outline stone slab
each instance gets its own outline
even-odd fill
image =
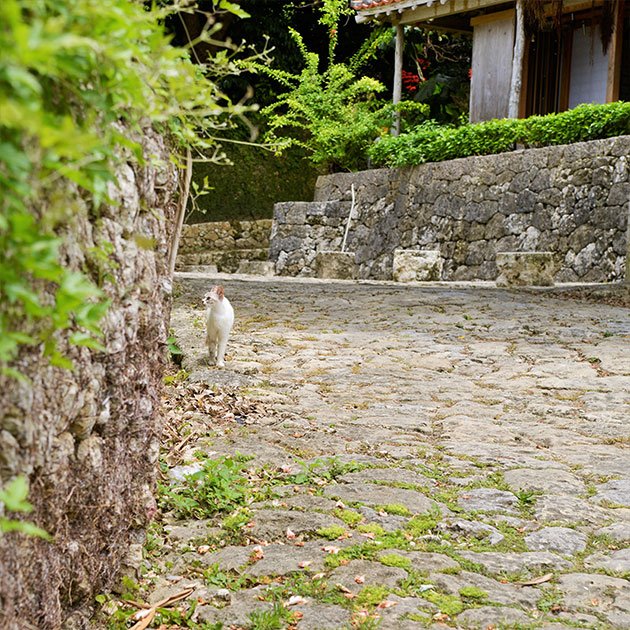
[[[495,260],[499,275],[496,280],[497,286],[505,287],[516,286],[552,286],[554,282],[554,261],[552,252],[540,252],[524,251],[522,252],[497,252]]]

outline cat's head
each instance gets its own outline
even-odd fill
[[[203,304],[206,306],[210,306],[223,300],[224,295],[224,291],[222,286],[213,286],[211,291],[206,293],[203,298]]]

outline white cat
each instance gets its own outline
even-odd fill
[[[206,293],[203,299],[203,303],[206,307],[206,330],[207,328],[206,340],[211,361],[216,361],[217,367],[224,367],[224,358],[228,337],[234,322],[234,311],[229,301],[224,295],[224,291],[222,286],[214,286],[210,292]]]

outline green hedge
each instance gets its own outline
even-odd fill
[[[630,102],[617,102],[603,105],[581,105],[569,111],[543,116],[535,116],[525,119],[511,119],[495,120],[458,127],[440,126],[430,120],[406,134],[395,137],[383,137],[369,149],[369,156],[375,165],[395,167],[415,165],[477,155],[484,155],[514,150],[518,144],[528,148],[564,144],[630,134]]]
[[[223,148],[232,166],[203,162],[194,163],[193,179],[201,188],[206,180],[211,189],[196,200],[196,209],[186,219],[187,223],[201,223],[217,221],[271,219],[274,203],[282,201],[311,201],[314,195],[315,183],[319,172],[311,162],[303,149],[299,147],[291,147],[279,156],[256,146],[225,143]]]

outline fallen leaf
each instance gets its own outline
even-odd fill
[[[321,549],[326,552],[330,554],[335,554],[339,552],[340,548],[336,546],[332,545],[326,545],[321,548]]]
[[[305,568],[311,565],[312,563],[312,561],[302,561],[298,563],[298,566],[301,568]]]
[[[294,595],[289,598],[285,605],[288,606],[286,607],[302,604],[304,605],[309,603],[308,600],[301,596],[297,595]]]
[[[294,540],[296,536],[294,532],[289,528],[287,526],[286,535],[287,539],[292,540]]]
[[[531,586],[541,584],[550,580],[553,578],[553,573],[549,573],[542,576],[523,582],[515,582],[515,584],[523,586]]]
[[[138,621],[142,619],[153,613],[152,617],[155,613],[155,611],[151,608],[147,608],[149,609],[141,609],[135,612],[132,616],[132,620],[134,621]]]
[[[594,597],[591,600],[592,605],[595,606],[599,605],[600,602],[599,599],[598,599]]]
[[[345,508],[345,504],[340,500],[338,502],[337,500],[336,507],[339,508],[343,509]]]
[[[250,554],[250,559],[257,561],[265,557],[261,546],[257,546],[255,547],[254,547]]]
[[[202,545],[198,547],[197,548],[197,553],[202,554],[208,553],[211,549],[212,548],[208,545]]]
[[[291,616],[292,616],[293,619],[299,620],[303,618],[303,613],[300,611],[294,611]]]
[[[365,581],[365,574],[361,574],[363,575],[357,575],[354,579],[354,581],[358,584],[363,584]]]
[[[349,559],[342,559],[341,561],[340,559],[340,564],[346,566],[344,565],[348,565],[350,561]]]
[[[325,573],[321,572],[323,573],[320,573],[313,575],[312,579],[314,580],[318,579],[322,579],[325,575]]]
[[[371,540],[374,540],[375,538],[375,534],[372,532],[361,532],[360,535]]]
[[[449,616],[447,614],[443,613],[437,613],[433,615],[433,620],[438,621],[445,621],[449,620]]]
[[[387,512],[380,510],[379,512],[378,510],[378,515],[384,518],[388,516]]]
[[[352,599],[357,597],[358,596],[353,593],[349,592],[347,593],[343,593],[343,596],[348,599]]]
[[[378,609],[385,609],[393,607],[393,606],[398,605],[398,602],[389,600],[384,600],[375,607]]]
[[[352,593],[352,591],[340,583],[336,583],[335,585],[341,592],[346,593]]]

